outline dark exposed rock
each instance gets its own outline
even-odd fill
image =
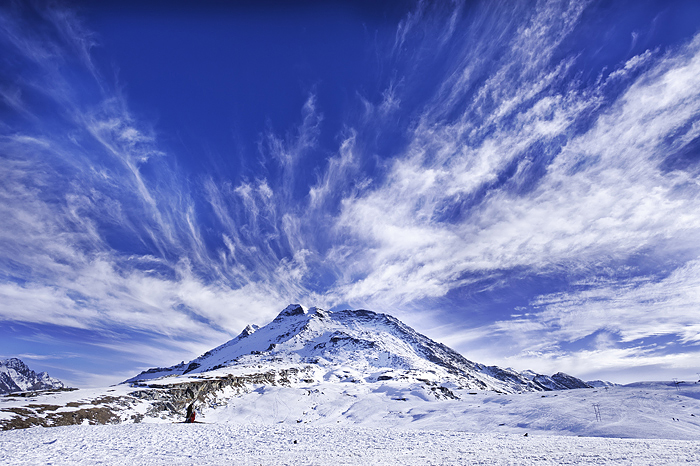
[[[460,398],[456,395],[449,389],[447,387],[439,386],[430,387],[437,399],[448,399],[459,400]]]
[[[301,305],[297,304],[292,304],[286,307],[282,312],[281,310],[280,314],[273,320],[278,322],[283,320],[287,317],[299,315],[304,315],[305,311]]]
[[[20,397],[24,398],[35,397],[39,395],[55,393],[64,392],[64,391],[68,392],[78,390],[77,388],[72,388],[69,387],[65,388],[55,388],[43,390],[39,390],[19,392],[14,392],[10,394],[2,395],[8,397]]]
[[[187,368],[183,373],[184,374],[186,374],[200,367],[200,364],[195,362],[193,362],[189,364]]]
[[[18,415],[8,420],[0,421],[0,429],[6,430],[26,428],[38,426],[47,427],[62,426],[82,424],[86,421],[91,425],[100,424],[113,424],[121,422],[120,418],[115,414],[113,410],[106,406],[86,408],[69,411],[55,412],[60,406],[40,405],[29,405],[24,408],[7,408],[2,410]]]

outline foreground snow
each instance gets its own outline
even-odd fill
[[[486,391],[453,390],[459,400],[436,400],[423,391],[407,389],[397,382],[388,381],[378,388],[363,384],[346,383],[322,384],[304,389],[274,386],[262,386],[251,392],[228,400],[227,405],[203,409],[204,420],[215,423],[268,424],[349,425],[359,427],[434,430],[456,430],[477,433],[495,432],[522,435],[535,432],[545,435],[632,438],[658,438],[682,440],[700,440],[700,384],[692,384],[678,390],[670,383],[657,382],[641,383],[607,389],[586,389],[505,395]],[[599,416],[597,420],[594,407],[598,406]]]
[[[530,465],[567,464],[664,465],[700,463],[700,442],[657,439],[623,439],[482,433],[342,427],[321,427],[273,425],[175,424],[124,424],[108,426],[75,426],[8,431],[0,433],[0,464],[130,464],[135,465],[212,464],[263,465],[342,465],[367,464],[416,465],[447,464],[509,464]]]
[[[401,465],[459,464],[594,464],[649,465],[700,464],[700,383],[677,388],[673,383],[642,383],[606,389],[584,389],[543,393],[501,394],[455,390],[460,400],[437,400],[414,388],[409,389],[390,379],[377,387],[349,382],[316,384],[295,388],[261,384],[244,393],[228,397],[225,389],[220,394],[220,406],[206,405],[198,417],[207,424],[173,424],[171,416],[145,417],[137,424],[131,418],[118,425],[90,425],[21,429],[0,432],[0,464],[169,464],[304,465],[382,464]],[[83,410],[105,394],[104,390],[86,391],[80,390],[25,398],[0,397],[0,418],[12,416],[16,410],[27,409],[46,414],[53,403],[57,412],[72,416],[72,409]],[[108,389],[116,401],[128,396],[129,387],[122,385]],[[126,414],[147,408],[147,401],[128,408]],[[599,407],[599,421],[592,406]]]

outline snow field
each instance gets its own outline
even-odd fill
[[[219,424],[292,424],[414,429],[519,434],[530,433],[628,438],[659,438],[683,440],[700,440],[700,384],[689,385],[679,390],[663,383],[640,384],[635,386],[501,395],[490,392],[471,392],[467,390],[454,390],[461,400],[438,400],[422,386],[407,386],[391,380],[381,384],[323,383],[300,387],[261,386],[249,393],[229,398],[226,405],[203,409],[203,420]],[[594,404],[600,409],[600,421],[595,417]]]
[[[140,464],[333,465],[367,465],[509,464],[526,465],[572,464],[656,465],[700,464],[700,383],[678,388],[668,383],[643,383],[620,387],[504,395],[455,389],[461,400],[435,400],[425,387],[390,380],[372,384],[351,382],[352,376],[345,382],[327,382],[294,387],[258,385],[251,392],[236,396],[226,388],[217,406],[203,407],[198,418],[207,424],[174,424],[171,419],[145,417],[141,424],[95,425],[24,429],[0,432],[0,464]],[[90,399],[104,395],[125,396],[132,389],[123,385],[104,390],[64,392],[29,398],[2,397],[0,406],[23,406],[28,404],[89,405]],[[128,420],[131,412],[144,410],[147,404],[141,402],[123,413]],[[601,420],[596,419],[592,406],[599,405]]]
[[[122,424],[105,426],[75,426],[8,431],[0,433],[0,464],[32,465],[39,464],[90,464],[171,465],[208,464],[265,465],[432,465],[454,464],[497,465],[515,464],[522,465],[655,465],[700,464],[700,442],[657,439],[622,439],[483,433],[365,428],[361,427],[320,427],[276,425],[168,424]]]

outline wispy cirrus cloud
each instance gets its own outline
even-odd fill
[[[269,130],[261,135],[244,174],[210,172],[189,177],[178,163],[179,154],[165,148],[156,129],[130,111],[128,96],[102,75],[91,56],[99,41],[70,11],[54,7],[41,10],[41,28],[26,28],[26,10],[17,5],[0,10],[2,48],[12,57],[9,82],[0,87],[5,122],[0,127],[0,242],[0,319],[108,332],[116,329],[154,334],[150,347],[177,339],[189,352],[221,341],[250,322],[265,323],[287,302],[372,308],[432,326],[433,333],[466,353],[492,339],[522,363],[533,350],[549,361],[575,364],[584,355],[601,367],[606,356],[621,367],[636,360],[658,365],[672,357],[635,341],[663,335],[691,347],[700,331],[692,321],[700,232],[698,168],[694,156],[700,131],[700,37],[674,48],[642,50],[587,80],[582,74],[582,52],[573,41],[593,2],[540,1],[442,5],[421,4],[398,25],[393,42],[377,52],[390,70],[379,78],[385,86],[373,98],[357,91],[358,114],[350,113],[331,150],[322,147],[325,109],[315,90],[309,93],[296,123],[281,135]],[[474,296],[485,289],[513,291],[521,280],[536,280],[559,279],[558,289],[539,288],[526,292],[527,312],[495,309],[491,322],[466,330],[457,313],[470,314],[469,303],[455,303],[454,295]],[[159,353],[153,364],[169,364],[170,350]],[[593,346],[575,350],[566,346],[587,338]]]
[[[283,261],[262,275],[239,274],[239,280],[229,280],[226,260],[219,262],[206,243],[195,201],[170,155],[158,147],[155,131],[133,115],[117,86],[101,77],[89,56],[94,40],[69,11],[51,7],[42,10],[41,30],[22,27],[26,7],[15,5],[1,11],[4,47],[16,68],[6,110],[14,113],[0,134],[0,210],[4,218],[0,228],[1,252],[0,316],[1,320],[93,330],[108,335],[115,331],[137,331],[161,336],[149,344],[153,347],[175,338],[181,347],[209,348],[260,316],[273,316],[288,298],[282,288],[267,280],[275,273],[283,274],[295,260]],[[71,62],[79,84],[64,77],[60,68]],[[150,363],[172,363],[158,358]],[[264,194],[264,181],[257,189]]]
[[[474,358],[496,364],[517,367],[530,367],[542,372],[567,371],[585,377],[608,377],[620,382],[631,382],[643,377],[647,379],[670,378],[679,374],[694,374],[700,342],[700,328],[695,317],[700,289],[700,274],[697,260],[691,260],[664,277],[638,276],[623,279],[608,275],[593,277],[573,284],[570,291],[539,296],[528,308],[519,309],[509,318],[487,325],[446,336],[448,344],[469,348]]]
[[[663,278],[647,276],[622,280],[599,278],[577,283],[572,291],[541,296],[532,305],[538,311],[519,321],[527,325],[528,321],[537,324],[540,331],[554,335],[555,340],[575,341],[601,330],[617,334],[620,342],[625,343],[662,335],[677,335],[679,343],[700,344],[700,325],[694,315],[700,295],[700,265],[697,259],[686,263]],[[518,323],[514,323],[513,331],[520,333]]]
[[[543,2],[517,27],[505,28],[498,50],[508,50],[500,63],[481,79],[478,58],[466,52],[464,61],[447,76],[410,131],[407,148],[393,159],[384,182],[361,195],[345,198],[335,228],[363,247],[336,246],[343,264],[345,282],[335,289],[342,300],[372,307],[408,307],[419,299],[440,297],[511,270],[523,276],[566,274],[572,277],[590,276],[607,267],[637,277],[659,293],[680,294],[693,285],[685,279],[659,280],[655,263],[686,276],[700,253],[696,239],[699,233],[697,169],[683,154],[697,145],[700,98],[699,91],[700,38],[664,53],[647,50],[601,75],[593,85],[584,85],[573,78],[577,56],[552,57],[575,27],[585,5]],[[656,328],[686,344],[697,339],[698,330],[692,321],[693,310],[685,304],[675,313],[667,314],[653,304],[632,303],[624,313],[614,312],[615,296],[624,295],[623,288],[609,289],[600,283],[598,307],[584,306],[575,298],[552,306],[550,316],[580,316],[566,328],[587,337],[616,321],[629,322],[630,336]],[[532,344],[552,329],[537,319],[514,322],[512,332]],[[472,347],[442,332],[442,336],[467,352]],[[469,50],[486,51],[490,44],[476,43]],[[656,319],[646,320],[654,312],[660,313]],[[687,305],[698,297],[687,297]]]

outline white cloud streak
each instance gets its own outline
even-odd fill
[[[377,103],[362,98],[368,113],[354,126],[348,124],[312,186],[297,186],[304,160],[317,148],[324,118],[313,92],[303,106],[299,125],[282,136],[266,133],[259,144],[260,171],[248,179],[220,180],[214,174],[194,182],[204,198],[198,204],[166,152],[159,148],[157,133],[130,113],[126,98],[101,77],[90,56],[95,40],[71,13],[51,8],[45,16],[53,31],[48,39],[29,32],[13,10],[2,10],[3,39],[14,55],[43,71],[29,77],[25,68],[0,94],[2,101],[29,125],[0,125],[0,216],[1,266],[0,319],[89,328],[122,327],[158,333],[164,339],[204,333],[214,341],[252,321],[263,324],[290,300],[330,306],[342,303],[405,314],[425,298],[440,298],[510,270],[535,276],[561,273],[589,277],[645,254],[673,269],[664,279],[640,269],[633,280],[592,281],[581,290],[537,297],[530,303],[536,312],[465,332],[442,335],[456,344],[512,333],[512,345],[522,357],[543,334],[550,337],[536,350],[573,363],[579,355],[562,353],[551,340],[572,342],[605,330],[625,344],[654,335],[676,335],[684,345],[698,344],[698,327],[692,320],[699,295],[700,184],[693,170],[678,168],[668,161],[700,137],[700,36],[674,51],[649,50],[628,59],[590,87],[576,81],[577,55],[554,58],[576,28],[589,2],[538,1],[536,5],[485,2],[471,22],[463,5],[436,16],[424,2],[398,26],[391,58],[412,63],[392,76]],[[362,164],[378,155],[367,151],[362,127],[371,121],[377,134],[397,123],[422,75],[430,61],[425,52],[454,54],[432,93],[401,128],[408,142],[383,159],[378,173],[365,173]],[[59,64],[76,62],[94,81],[99,101],[84,103],[80,92],[61,76]],[[600,348],[585,353],[593,360],[627,361],[643,358],[656,365],[664,357],[644,349]],[[50,104],[50,117],[37,119],[25,96],[39,96]],[[124,236],[137,252],[120,250],[109,232]],[[214,234],[201,226],[207,214],[213,218]],[[607,91],[613,87],[624,90],[610,98]],[[425,47],[410,46],[423,39]]]
[[[547,67],[536,76],[533,93],[530,81],[521,82],[513,92],[517,103],[498,106],[482,120],[488,126],[503,120],[505,112],[513,116],[513,125],[499,125],[492,134],[471,144],[469,135],[476,130],[471,122],[446,125],[425,118],[417,128],[406,155],[395,160],[385,184],[362,197],[346,199],[337,225],[346,233],[351,232],[369,249],[357,251],[351,262],[364,264],[365,279],[347,285],[343,292],[350,299],[365,299],[380,295],[392,302],[441,295],[448,289],[459,286],[465,273],[494,271],[523,267],[545,271],[560,268],[589,268],[602,261],[625,259],[644,249],[686,251],[692,259],[699,254],[696,239],[700,228],[698,213],[698,186],[692,174],[682,171],[664,172],[661,165],[669,150],[664,143],[700,114],[699,81],[700,43],[699,39],[660,60],[607,109],[588,132],[573,136],[570,126],[581,113],[600,103],[574,90],[563,94],[542,91],[564,76],[570,63],[556,64],[553,72]],[[568,140],[530,191],[522,187],[534,162],[526,151],[540,143],[545,145],[558,136]],[[485,88],[512,89],[515,83],[505,79],[485,84]],[[511,163],[517,165],[514,174],[499,187],[498,179]],[[449,219],[444,209],[456,208],[458,213]],[[464,212],[461,205],[470,201],[476,204]]]
[[[165,153],[158,148],[154,131],[131,115],[124,96],[101,78],[92,63],[89,50],[95,45],[90,33],[83,30],[72,12],[50,8],[43,12],[49,37],[32,36],[31,29],[21,28],[21,8],[1,11],[0,18],[7,27],[3,37],[14,49],[8,49],[19,63],[27,59],[40,70],[34,75],[22,68],[11,93],[3,92],[12,107],[25,117],[35,112],[20,98],[24,94],[39,95],[49,103],[64,110],[23,126],[25,133],[6,126],[0,136],[0,214],[4,216],[0,232],[1,250],[0,319],[99,330],[117,328],[144,331],[166,339],[181,339],[184,348],[191,341],[217,344],[248,324],[271,318],[288,299],[285,289],[269,278],[303,265],[303,255],[268,265],[268,271],[256,277],[238,264],[239,272],[232,277],[226,261],[218,266],[207,248],[194,203]],[[57,64],[76,59],[91,78],[102,101],[83,103],[79,92],[60,76]],[[295,140],[300,148],[313,143],[313,99],[309,99],[299,140]],[[113,246],[115,240],[107,236],[111,229],[126,237],[125,242],[141,246],[157,255],[126,253]],[[263,180],[252,188],[265,216],[271,213],[272,191]],[[236,226],[220,205],[217,214],[235,231]],[[142,169],[149,166],[156,175],[146,178]],[[235,251],[234,234],[230,234],[230,252]]]

